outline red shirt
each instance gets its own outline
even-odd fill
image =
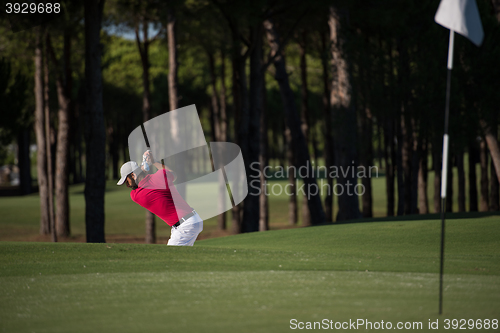
[[[173,184],[174,177],[172,172],[162,169],[153,174],[149,174],[138,184],[138,188],[131,191],[131,199],[157,216],[171,226],[178,222],[180,218],[192,212],[193,209],[186,203]]]

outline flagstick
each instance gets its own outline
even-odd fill
[[[441,204],[441,241],[440,274],[439,299],[439,314],[442,314],[443,279],[444,257],[444,248],[445,226],[445,208],[446,198],[447,176],[448,159],[449,141],[448,131],[449,121],[450,88],[451,84],[451,73],[453,65],[454,32],[451,28],[450,30],[448,57],[447,87],[446,94],[445,117],[445,123],[443,139],[443,158],[442,171],[441,194],[442,201]]]

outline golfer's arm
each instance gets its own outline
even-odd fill
[[[153,165],[159,170],[166,169],[164,170],[172,171],[172,170],[168,168],[169,167],[163,165],[159,162],[154,162]]]
[[[163,169],[163,167],[161,163],[157,161],[152,164],[159,170]]]

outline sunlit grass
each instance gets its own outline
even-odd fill
[[[428,331],[428,321],[440,321],[439,331],[444,333],[443,319],[498,319],[500,315],[500,248],[497,243],[500,232],[500,217],[449,219],[447,226],[444,289],[444,314],[438,315],[438,288],[440,220],[373,222],[344,224],[246,234],[198,241],[194,247],[168,247],[164,245],[0,242],[0,330],[7,332],[99,332],[104,331],[137,332],[290,332],[290,320],[309,322],[328,320],[339,322],[362,319],[374,322],[422,322],[423,331]]]

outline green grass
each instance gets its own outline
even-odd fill
[[[191,248],[157,245],[123,244],[33,243],[0,242],[0,332],[289,332],[291,319],[311,322],[326,319],[337,321],[364,319],[374,322],[422,322],[425,332],[429,321],[439,319],[442,332],[444,318],[500,319],[500,217],[449,219],[447,226],[444,291],[444,315],[437,316],[440,225],[439,220],[372,222],[344,224],[247,234],[199,241]]]

